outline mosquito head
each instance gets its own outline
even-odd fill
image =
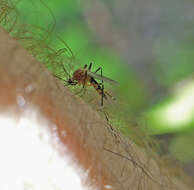
[[[73,78],[69,78],[67,81],[67,84],[70,85],[76,85],[77,83]]]
[[[73,82],[73,79],[71,78],[70,77],[67,81],[67,82],[70,86]]]

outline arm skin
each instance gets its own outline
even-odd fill
[[[18,105],[16,99],[18,93],[26,99],[29,103],[38,107],[41,113],[57,126],[57,133],[59,137],[60,143],[67,147],[68,151],[73,153],[74,157],[79,163],[88,173],[90,180],[94,182],[101,189],[124,190],[133,189],[140,189],[153,190],[162,189],[168,190],[176,189],[185,190],[189,189],[184,183],[176,179],[166,172],[166,169],[160,168],[155,161],[149,159],[143,150],[141,150],[131,142],[120,135],[118,136],[119,142],[118,141],[110,128],[104,120],[100,117],[98,113],[80,99],[72,94],[68,88],[64,87],[60,81],[54,77],[24,49],[3,30],[0,27],[0,109],[12,108],[17,109]],[[30,92],[26,90],[29,85],[33,87]],[[66,136],[62,135],[65,130]]]

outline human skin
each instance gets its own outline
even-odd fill
[[[177,180],[169,174],[159,167],[156,162],[147,157],[143,150],[139,148],[120,134],[112,129],[110,125],[100,116],[98,112],[94,110],[88,105],[76,96],[58,80],[29,54],[25,49],[20,46],[18,42],[11,38],[8,33],[1,29],[0,30],[0,115],[5,112],[9,114],[11,109],[14,116],[19,118],[23,112],[26,105],[30,105],[32,112],[37,112],[38,117],[46,118],[52,125],[47,124],[45,133],[51,134],[50,146],[56,144],[60,146],[54,146],[62,160],[67,155],[71,155],[71,164],[75,162],[76,167],[84,171],[81,175],[87,175],[87,179],[84,183],[86,184],[85,189],[111,189],[115,190],[130,189],[181,189],[179,190],[189,189],[182,182]],[[38,159],[31,164],[37,165]],[[7,139],[10,138],[8,134]]]

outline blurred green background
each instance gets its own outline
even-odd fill
[[[40,26],[46,29],[54,30],[69,46],[72,50],[76,58],[76,67],[82,66],[94,61],[94,70],[102,65],[104,75],[113,79],[121,84],[117,87],[106,86],[114,93],[121,105],[118,109],[121,116],[128,122],[137,122],[139,127],[156,138],[164,141],[164,154],[171,154],[178,159],[185,162],[185,167],[192,175],[194,170],[193,162],[194,154],[194,74],[194,1],[188,0],[182,1],[178,0],[174,1],[162,0],[123,0],[119,1],[111,0],[93,0],[89,1],[71,0],[49,0],[45,1],[35,0],[12,0],[13,4],[16,4],[20,14],[20,20],[25,23],[36,26]],[[126,133],[130,132],[126,125],[122,130]],[[57,46],[60,44],[52,43]]]

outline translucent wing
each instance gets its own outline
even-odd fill
[[[92,71],[87,71],[87,74],[92,77],[97,79],[102,80],[105,82],[109,83],[113,85],[118,85],[119,83],[107,77],[99,75],[99,74],[91,72]]]

